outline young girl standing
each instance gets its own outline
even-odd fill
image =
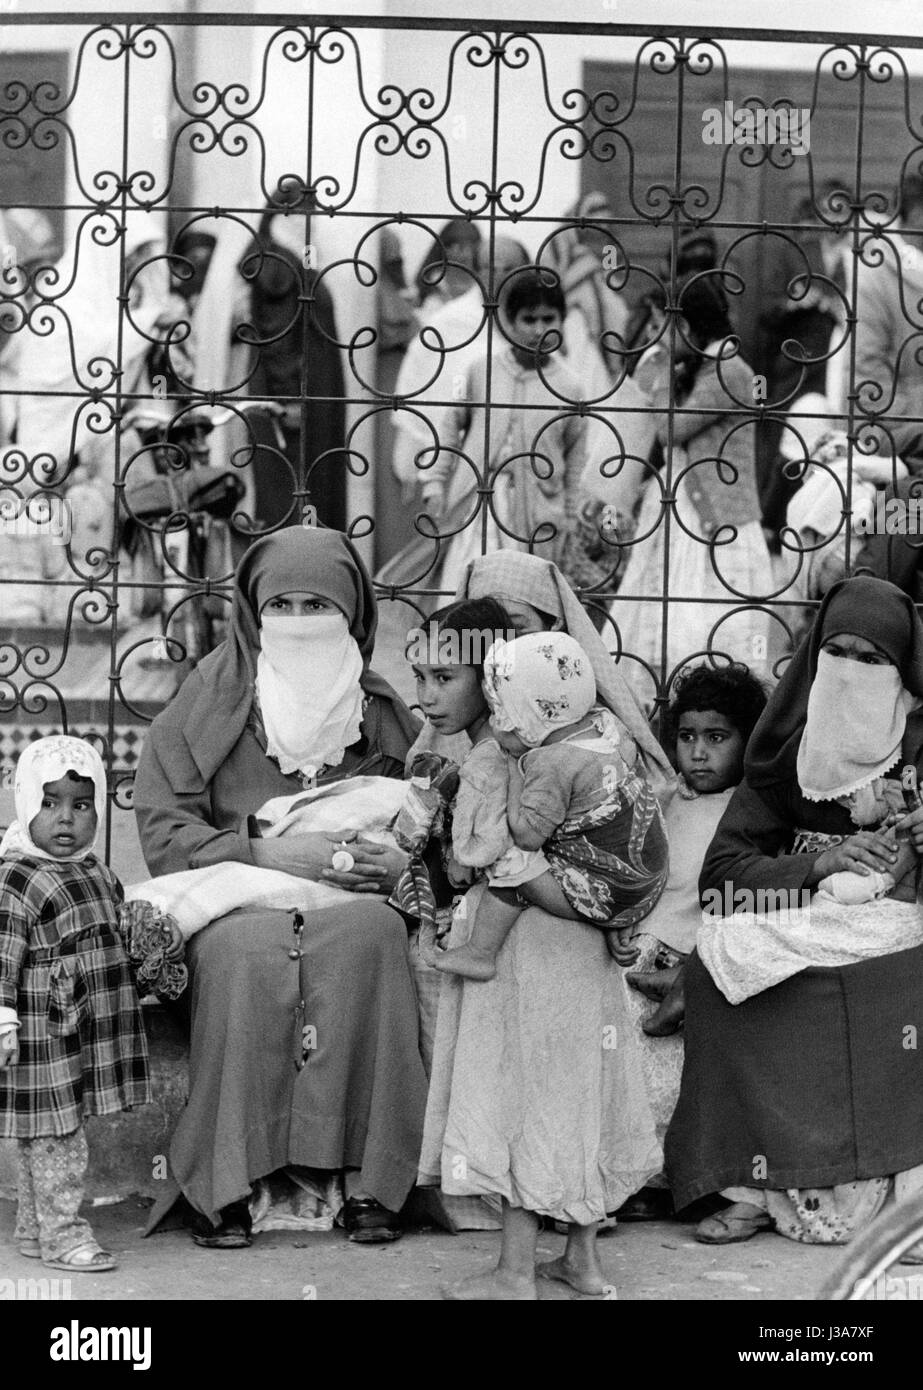
[[[421,551],[430,558],[416,572],[425,570],[427,587],[455,590],[468,563],[486,550],[530,550],[557,562],[578,514],[585,461],[586,420],[572,410],[583,398],[582,386],[560,358],[566,307],[563,292],[545,271],[522,271],[511,280],[504,304],[509,326],[508,340],[492,355],[474,363],[462,383],[464,394],[439,451],[421,450],[421,495],[427,512],[439,525],[441,553],[433,559],[431,540]],[[379,579],[393,576],[389,566]],[[486,507],[486,540],[482,533]]]
[[[0,846],[0,1135],[18,1140],[18,1212],[14,1237],[21,1253],[68,1272],[97,1273],[115,1268],[116,1260],[99,1246],[88,1222],[79,1215],[88,1160],[84,1116],[115,1113],[150,1101],[147,1049],[136,991],[117,929],[122,889],[114,875],[92,855],[106,801],[106,772],[97,750],[81,739],[57,735],[30,743],[18,761],[15,783],[16,817]],[[175,959],[183,952],[178,930],[169,954]]]
[[[447,976],[442,989],[419,1180],[454,1196],[483,1196],[502,1203],[502,1242],[498,1266],[443,1292],[453,1300],[535,1300],[537,1276],[562,1280],[581,1293],[602,1295],[606,1288],[595,1242],[597,1223],[661,1167],[635,1043],[629,1026],[624,978],[606,951],[601,932],[577,919],[568,922],[531,907],[522,931],[513,932],[497,960],[497,976],[482,982]],[[414,665],[420,707],[440,735],[467,732],[476,749],[492,742],[481,668],[469,637],[480,633],[482,657],[495,637],[508,636],[509,620],[494,599],[457,603],[434,618],[432,653]],[[536,1268],[536,1245],[541,1214],[568,1224],[564,1255]],[[625,730],[622,747],[626,759],[636,766],[634,743]],[[460,646],[451,654],[446,638],[454,633]],[[484,855],[497,857],[485,835]],[[478,913],[474,897],[465,901]]]

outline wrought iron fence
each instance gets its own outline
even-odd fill
[[[399,663],[402,629],[452,591],[467,559],[492,548],[530,549],[563,565],[643,699],[662,703],[688,659],[742,659],[769,676],[786,656],[804,614],[866,544],[910,586],[916,571],[914,460],[923,456],[923,163],[922,40],[788,34],[801,61],[781,69],[771,33],[572,24],[235,16],[64,17],[7,14],[0,94],[0,289],[0,760],[8,769],[21,742],[52,727],[96,732],[111,768],[116,805],[129,804],[131,770],[145,723],[221,633],[233,565],[252,537],[291,524],[344,525],[366,548],[382,600],[385,665]],[[417,263],[422,310],[408,290]]]

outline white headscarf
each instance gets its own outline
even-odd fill
[[[596,685],[590,659],[578,642],[562,631],[527,634],[511,642],[497,641],[490,648],[484,662],[484,690],[492,712],[492,722],[499,731],[515,732],[529,747],[537,747],[555,730],[577,723],[590,711],[596,700]]]
[[[869,665],[833,656],[822,649],[818,655],[816,673],[809,693],[806,722],[797,753],[796,770],[799,785],[808,801],[832,800],[864,788],[895,765],[901,755],[907,714],[915,698],[903,688],[899,668],[893,664]]]
[[[359,683],[363,667],[362,656],[342,611],[313,617],[278,617],[262,615],[256,685],[269,755],[275,758],[284,774],[296,772],[308,777],[314,777],[324,766],[338,766],[347,748],[360,737],[364,693]]]
[[[58,862],[80,861],[92,853],[105,815],[107,789],[105,767],[97,750],[85,740],[63,735],[40,738],[26,747],[17,763],[14,787],[16,819],[8,828],[0,844],[0,858],[15,855],[20,855]],[[96,830],[89,844],[69,855],[52,855],[38,848],[31,839],[29,827],[41,808],[45,785],[59,780],[71,771],[93,782],[96,817]]]

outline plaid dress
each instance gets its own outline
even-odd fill
[[[150,1101],[147,1047],[136,991],[117,929],[117,908],[123,889],[109,869],[93,858],[58,862],[18,855],[0,862],[0,1004],[16,1009],[20,1020],[18,1064],[0,1074],[0,1135],[21,1140],[76,1132],[86,1115],[114,1113]]]

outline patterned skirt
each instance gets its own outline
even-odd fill
[[[605,805],[566,821],[543,848],[550,870],[573,908],[586,920],[606,929],[629,927],[641,922],[652,910],[664,889],[668,871],[668,841],[658,799],[646,780],[632,775],[621,783]]]

